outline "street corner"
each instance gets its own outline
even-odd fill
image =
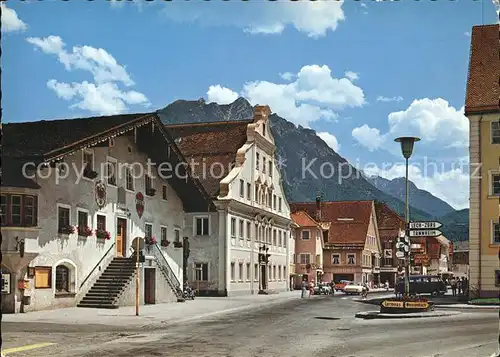
[[[4,349],[2,349],[1,353],[1,357],[10,357],[11,354],[15,354],[36,349],[39,349],[47,347],[56,345],[56,343],[48,342],[44,343],[31,344],[22,346],[21,346]]]
[[[354,317],[367,320],[368,319],[401,319],[422,318],[445,317],[458,315],[462,313],[459,311],[434,311],[414,313],[395,314],[387,313],[381,313],[378,311],[365,311],[361,312],[357,312]]]

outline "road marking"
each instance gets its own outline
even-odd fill
[[[11,353],[15,353],[29,350],[46,347],[48,346],[55,345],[55,343],[41,343],[37,344],[27,345],[24,346],[7,349],[6,349],[1,352],[5,355]]]

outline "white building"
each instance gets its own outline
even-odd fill
[[[137,114],[94,118],[3,124],[3,167],[1,200],[2,226],[2,312],[21,312],[78,305],[89,307],[113,307],[133,304],[135,300],[135,261],[134,250],[137,236],[142,248],[144,237],[156,237],[158,244],[151,247],[147,253],[146,262],[140,269],[140,303],[151,303],[177,300],[183,277],[183,239],[186,235],[185,212],[205,210],[211,203],[205,199],[203,188],[193,179],[181,179],[176,176],[163,180],[153,166],[148,171],[148,160],[174,165],[182,160],[179,150],[155,114]],[[29,169],[23,174],[23,166]]]
[[[256,106],[253,120],[243,121],[167,125],[167,129],[173,136],[184,157],[190,162],[193,175],[198,178],[215,205],[217,211],[208,213],[204,212],[190,213],[186,221],[186,227],[193,237],[189,240],[188,281],[203,294],[229,295],[265,292],[269,290],[284,291],[289,288],[290,246],[290,211],[284,193],[275,155],[276,148],[269,126],[270,109],[266,106]]]

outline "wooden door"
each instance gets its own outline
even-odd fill
[[[123,219],[118,218],[117,222],[116,239],[116,250],[117,256],[122,257],[124,257],[126,252],[126,221]]]
[[[144,270],[144,303],[147,304],[155,304],[155,269],[153,268],[147,268],[145,269]]]

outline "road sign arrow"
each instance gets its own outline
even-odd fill
[[[409,224],[409,228],[410,230],[421,229],[437,229],[441,227],[442,227],[442,223],[441,223],[437,221],[419,221],[415,222],[410,222]]]
[[[428,230],[412,230],[408,233],[410,233],[410,237],[436,237],[442,235],[442,232],[436,229],[430,229]]]

